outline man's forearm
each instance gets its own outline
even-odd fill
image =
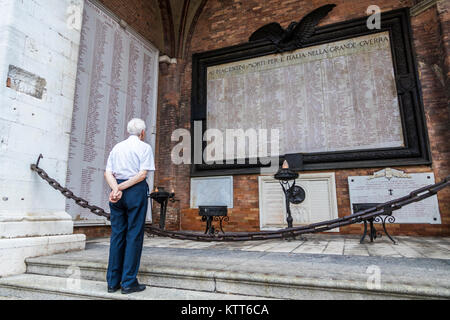
[[[115,191],[119,190],[119,187],[115,178],[112,173],[113,172],[106,171],[104,176],[108,184],[113,191]]]
[[[137,175],[130,179],[120,184],[118,187],[120,191],[123,191],[141,182],[146,179],[147,175],[147,171],[142,171],[137,174]]]

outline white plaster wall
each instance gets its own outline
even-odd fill
[[[0,24],[0,238],[5,238],[65,234],[70,234],[74,231],[71,217],[65,211],[65,199],[60,193],[54,190],[35,173],[30,170],[30,164],[35,162],[41,152],[44,156],[40,166],[62,184],[66,179],[69,143],[80,37],[80,23],[68,25],[68,19],[78,14],[80,20],[83,9],[83,0],[0,0],[1,15]],[[9,65],[13,65],[32,73],[46,80],[46,90],[41,100],[6,87]]]

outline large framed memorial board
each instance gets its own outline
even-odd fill
[[[285,52],[279,52],[274,44],[267,40],[263,40],[193,55],[192,129],[196,121],[202,121],[203,132],[209,129],[217,129],[225,135],[226,129],[242,129],[244,132],[277,129],[279,133],[279,152],[269,156],[279,156],[280,165],[287,155],[297,154],[303,157],[303,167],[294,169],[313,170],[427,164],[431,163],[428,138],[416,63],[412,45],[409,9],[401,9],[381,14],[381,29],[367,29],[367,17],[317,28],[315,34],[300,48]],[[216,163],[193,164],[192,176],[257,173],[263,165],[252,161],[259,155],[247,147],[245,162],[238,162],[236,157],[231,165],[226,155]]]
[[[66,185],[78,195],[87,200],[92,204],[109,210],[108,196],[111,190],[103,177],[109,153],[116,144],[128,138],[127,123],[133,118],[141,118],[147,123],[147,141],[155,151],[156,115],[158,79],[159,51],[150,43],[130,28],[123,28],[115,16],[95,0],[85,0],[74,106]],[[107,221],[78,206],[71,200],[67,200],[66,211],[73,217],[75,225],[105,225]],[[153,185],[153,172],[147,179],[151,189]],[[146,219],[151,221],[151,205]]]

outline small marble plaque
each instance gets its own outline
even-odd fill
[[[291,212],[294,226],[301,226],[336,219],[338,218],[338,214],[335,177],[335,173],[317,173],[315,174],[300,174],[299,178],[296,180],[296,184],[304,189],[306,193],[306,198],[304,202],[298,205],[290,204]],[[285,197],[279,182],[272,176],[259,176],[259,194],[260,226],[261,230],[278,230],[287,226]],[[339,232],[339,227],[330,231],[333,232]]]
[[[353,213],[353,204],[358,203],[383,203],[400,198],[409,194],[415,190],[435,183],[434,173],[424,173],[406,174],[401,171],[388,168],[375,173],[373,176],[356,176],[348,177],[352,215]],[[441,224],[441,219],[439,209],[437,196],[433,196],[422,201],[410,204],[397,211],[394,211],[393,215],[396,219],[395,223],[414,223]]]
[[[200,206],[226,206],[229,208],[233,208],[233,176],[227,177],[214,177],[192,178],[191,181],[191,208],[197,208]]]

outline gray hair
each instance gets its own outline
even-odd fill
[[[146,130],[146,126],[144,121],[142,119],[138,119],[137,118],[133,119],[128,123],[127,130],[130,135],[134,135],[136,136],[140,135],[143,130]]]

